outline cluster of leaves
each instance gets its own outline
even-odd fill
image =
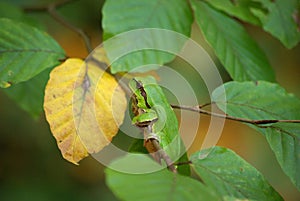
[[[102,26],[104,31],[104,40],[130,30],[144,28],[158,28],[171,30],[190,37],[193,20],[196,21],[206,40],[210,44],[218,58],[230,75],[233,81],[225,84],[225,93],[219,87],[213,92],[212,101],[227,114],[235,117],[255,120],[268,119],[300,119],[300,100],[292,94],[288,94],[275,80],[275,75],[264,53],[246,31],[241,22],[245,22],[260,27],[282,42],[285,47],[291,48],[297,45],[300,40],[299,23],[299,1],[295,0],[288,1],[284,0],[271,1],[267,0],[213,0],[179,0],[161,1],[157,0],[119,1],[107,0],[102,10],[103,16]],[[86,140],[79,138],[73,123],[79,122],[91,116],[107,117],[107,119],[98,119],[94,122],[86,122],[86,125],[95,125],[112,121],[111,108],[105,105],[111,101],[111,93],[103,95],[103,91],[119,91],[120,108],[117,115],[119,119],[103,133],[110,140],[116,133],[123,119],[126,102],[124,93],[119,89],[114,77],[91,65],[80,71],[82,60],[70,59],[59,65],[66,57],[63,49],[48,35],[43,31],[34,27],[34,20],[26,18],[20,9],[3,3],[0,8],[5,8],[0,13],[0,86],[13,100],[36,118],[42,110],[44,91],[49,74],[53,67],[59,66],[52,71],[45,98],[45,113],[64,157],[75,164],[89,153],[97,152],[110,141],[95,141],[93,136],[87,136]],[[140,175],[132,175],[118,172],[108,168],[106,172],[108,185],[118,197],[124,200],[133,200],[143,198],[143,200],[245,200],[282,200],[278,193],[273,189],[259,172],[233,152],[225,148],[217,147],[195,153],[190,158],[194,170],[203,182],[164,170],[158,172]],[[275,124],[250,125],[265,136],[283,170],[300,191],[300,124],[280,122]],[[139,66],[151,63],[164,64],[172,59],[170,55],[155,51],[142,51],[127,55],[111,66],[111,73],[127,72]],[[125,157],[113,163],[112,166],[126,166],[131,163],[152,166],[158,165],[148,158],[139,155]],[[80,111],[72,111],[73,97],[78,97],[78,102]],[[88,106],[95,101],[100,107],[91,112]],[[79,132],[88,132],[95,127],[79,127]],[[96,79],[100,74],[104,78],[102,83],[95,85]],[[126,184],[131,181],[144,190],[137,192],[135,186]],[[73,112],[81,114],[82,119],[73,119]],[[86,83],[94,87],[87,94]],[[84,146],[92,140],[93,147]],[[226,103],[221,100],[226,94]],[[127,48],[125,45],[118,48]]]

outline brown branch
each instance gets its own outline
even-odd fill
[[[200,108],[203,106],[189,106],[175,105],[171,104],[171,107],[175,109],[180,109],[195,112],[202,114],[208,115],[220,118],[223,118],[235,121],[252,124],[256,125],[260,125],[265,124],[282,122],[287,123],[300,123],[300,120],[289,120],[275,119],[271,119],[253,120],[244,118],[240,118],[226,115],[227,114],[222,114],[211,112]]]
[[[161,147],[159,144],[159,142],[155,139],[150,139],[151,142],[159,154],[161,158],[165,161],[168,168],[168,169],[174,173],[177,173],[177,170],[174,164],[170,158],[167,154]]]
[[[83,39],[85,46],[88,52],[88,53],[92,52],[92,46],[89,38],[85,33],[84,31],[78,28],[67,21],[63,16],[58,13],[56,9],[64,5],[73,1],[74,0],[66,0],[62,1],[59,1],[48,5],[32,7],[26,7],[22,9],[26,12],[48,12],[52,18],[67,28],[76,33]]]
[[[89,37],[80,29],[75,26],[71,24],[67,21],[57,12],[55,7],[53,6],[49,6],[48,11],[51,16],[58,22],[62,24],[64,26],[76,33],[84,40],[84,43],[88,52],[88,53],[92,52],[92,48]]]

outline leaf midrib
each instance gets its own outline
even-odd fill
[[[36,53],[43,52],[55,54],[62,54],[63,56],[63,52],[56,51],[52,50],[44,49],[10,49],[8,50],[0,50],[0,54],[10,53],[29,52],[34,52]]]

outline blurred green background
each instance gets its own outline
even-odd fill
[[[3,201],[28,200],[32,201],[37,200],[72,200],[76,201],[97,200],[103,200],[110,201],[117,200],[105,185],[103,166],[91,157],[84,159],[78,167],[66,161],[62,157],[43,114],[36,120],[32,119],[28,114],[21,109],[0,90],[0,200]],[[232,149],[261,171],[280,194],[288,201],[295,201],[300,200],[300,194],[283,173],[263,136],[244,125],[236,122],[227,121],[221,138],[218,144]],[[266,53],[276,73],[277,81],[290,92],[300,97],[300,45],[291,50],[287,50],[275,39],[268,34],[253,26],[246,25],[249,32],[255,39]],[[92,43],[95,48],[101,41],[101,8],[104,1],[90,0],[78,0],[59,8],[59,12],[75,25],[86,31],[91,38]],[[44,26],[40,26],[53,36],[65,50],[69,57],[85,58],[87,54],[81,38],[52,19],[45,13],[30,13],[27,14]],[[31,0],[23,1],[19,0],[7,1],[0,2],[9,2],[23,7],[44,5],[52,1]],[[210,48],[204,43],[200,31],[194,25],[192,37],[210,52]],[[189,153],[196,152],[203,139],[203,129],[198,131],[199,136],[194,144],[190,149]],[[209,122],[209,117],[202,116],[200,127],[205,128]],[[193,84],[201,90],[202,85],[195,80]],[[229,78],[224,72],[224,80]],[[219,63],[220,71],[224,71]]]

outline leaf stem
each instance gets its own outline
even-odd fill
[[[240,118],[231,116],[229,116],[226,114],[221,114],[212,112],[202,109],[203,105],[199,106],[189,106],[177,105],[171,104],[171,107],[175,109],[179,109],[184,110],[195,112],[202,114],[208,115],[220,118],[223,118],[235,121],[252,124],[254,125],[258,125],[274,123],[282,122],[287,123],[300,123],[300,120],[291,120],[275,119],[271,119],[253,120],[244,118]],[[204,104],[207,105],[209,104]]]

